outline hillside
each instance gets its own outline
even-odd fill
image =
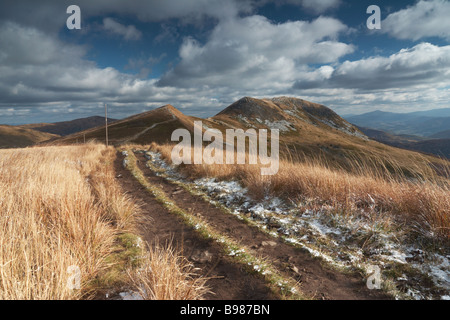
[[[45,141],[52,139],[59,138],[59,135],[51,134],[52,133],[41,132],[36,130],[18,127],[5,125],[0,125],[0,148],[21,148],[26,147]]]
[[[222,122],[240,127],[248,127],[274,129],[280,129],[282,136],[297,135],[306,129],[314,131],[327,131],[336,133],[345,137],[351,136],[365,139],[366,137],[355,127],[342,118],[333,111],[325,106],[294,98],[285,97],[281,97],[270,99],[257,99],[246,97],[234,103],[212,118],[216,122]]]
[[[350,164],[354,158],[360,163],[375,169],[382,166],[408,174],[417,165],[421,166],[427,162],[440,163],[440,160],[420,154],[390,146],[371,140],[355,126],[350,123],[325,106],[299,99],[284,97],[280,97],[272,99],[255,99],[247,97],[239,100],[215,116],[210,119],[222,125],[226,124],[232,127],[275,128],[280,129],[281,135],[280,139],[282,156],[296,160],[322,159],[328,165],[335,168],[354,169]]]
[[[90,117],[82,118],[69,121],[58,122],[52,123],[48,123],[30,124],[19,126],[18,127],[37,130],[38,131],[64,136],[96,127],[104,125],[105,121],[105,117],[95,116]],[[116,121],[116,119],[108,119],[108,123],[112,123]]]
[[[430,137],[430,138],[437,139],[450,139],[450,130],[444,130],[446,131],[442,131],[435,134],[431,136]]]
[[[194,120],[202,121],[204,129],[209,128],[219,129],[223,132],[229,128],[253,128],[280,129],[280,150],[282,158],[304,161],[310,159],[321,159],[332,167],[353,170],[350,159],[357,159],[362,164],[366,164],[374,168],[381,166],[387,167],[407,173],[426,162],[440,163],[439,159],[424,156],[415,152],[406,151],[369,140],[360,130],[342,118],[325,106],[294,98],[284,97],[269,99],[257,99],[246,97],[237,101],[213,117],[207,119],[203,119],[187,116],[172,106],[168,105],[115,122],[109,126],[109,142],[116,145],[129,143],[144,144],[150,144],[154,142],[161,144],[170,142],[172,132],[179,128],[185,128],[192,132]],[[105,127],[98,127],[57,139],[56,144],[63,144],[87,141],[92,139],[105,142]]]
[[[439,157],[445,157],[450,159],[450,138],[437,138],[441,136],[445,137],[445,132],[442,132],[441,135],[436,135],[431,139],[417,136],[405,135],[398,135],[387,133],[383,131],[367,128],[358,127],[362,132],[372,139],[385,144],[404,149],[422,152],[435,155]]]
[[[97,266],[89,277],[93,292],[100,298],[113,299],[124,294],[154,300],[147,289],[158,270],[150,256],[137,251],[141,243],[149,243],[149,250],[157,249],[153,244],[173,242],[184,249],[180,253],[200,278],[201,288],[187,291],[200,293],[205,282],[210,290],[202,298],[245,299],[407,299],[412,297],[437,299],[448,296],[449,214],[448,181],[428,167],[430,161],[445,167],[446,161],[414,152],[391,147],[369,139],[360,129],[352,125],[325,106],[294,98],[257,99],[246,97],[237,101],[213,117],[205,119],[188,116],[168,105],[114,122],[109,127],[109,141],[118,148],[104,147],[105,127],[101,126],[43,143],[43,147],[16,151],[4,150],[0,159],[4,189],[4,212],[44,212],[57,220],[50,219],[36,228],[32,226],[19,232],[40,240],[36,247],[52,257],[62,257],[61,241],[46,241],[58,235],[66,235],[70,245],[80,252],[81,259],[92,261]],[[203,129],[279,129],[281,153],[278,173],[264,177],[259,173],[264,164],[251,165],[201,164],[176,166],[171,160],[171,134],[175,129],[184,128],[192,132],[194,121],[203,121]],[[377,265],[388,266],[380,271],[387,285],[371,291],[364,281]],[[39,258],[31,261],[30,271],[35,266],[46,272],[44,277],[49,284],[59,283],[52,278],[60,263],[51,268]],[[0,264],[8,266],[14,257],[15,237],[5,234],[6,251]],[[43,297],[49,293],[59,298],[73,293],[63,289],[31,293]],[[129,269],[122,266],[143,256],[146,264]],[[34,280],[19,269],[9,268],[9,272]],[[181,272],[175,268],[173,273],[161,276],[161,283]],[[94,225],[79,223],[79,218],[91,217]],[[59,219],[61,209],[59,204],[72,214]],[[173,288],[182,288],[183,279],[175,278]],[[50,173],[55,183],[41,185]],[[130,286],[124,287],[122,280],[131,276]],[[29,254],[25,250],[21,262],[28,263]],[[19,174],[27,178],[25,185],[15,177]],[[56,201],[41,200],[53,193]],[[112,260],[102,258],[113,250]],[[158,265],[164,267],[169,264],[167,260]],[[95,241],[86,241],[93,233]],[[67,265],[78,264],[67,259]],[[414,137],[401,137],[415,142]],[[162,248],[160,253],[172,251]],[[16,214],[17,219],[27,215]]]
[[[193,121],[198,120],[202,120],[206,125],[208,121],[185,115],[171,105],[167,105],[162,107],[126,118],[122,120],[116,121],[108,125],[109,142],[113,144],[133,143],[146,144],[153,142],[162,143],[170,142],[172,132],[179,128],[185,128],[193,132]],[[83,131],[59,139],[56,143],[67,143],[82,142],[84,139],[89,140],[96,139],[94,140],[105,142],[105,125]]]
[[[398,113],[379,111],[375,111],[359,115],[346,117],[347,120],[353,124],[363,127],[384,131],[398,135],[401,134],[414,135],[426,137],[432,136],[446,130],[450,127],[450,109],[437,109],[433,110],[408,113]]]

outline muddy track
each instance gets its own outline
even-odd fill
[[[261,231],[257,227],[248,225],[234,216],[226,213],[209,203],[161,177],[156,176],[150,169],[145,166],[146,160],[142,154],[136,154],[138,165],[150,183],[158,185],[177,205],[185,210],[201,216],[206,222],[223,234],[232,238],[251,249],[255,255],[261,255],[268,258],[277,269],[284,274],[300,282],[300,288],[305,295],[319,299],[344,300],[355,300],[392,299],[381,291],[368,289],[362,276],[358,274],[344,274],[323,265],[319,259],[313,257],[304,249],[294,247]]]
[[[257,275],[248,274],[240,265],[232,262],[230,257],[224,255],[223,250],[217,242],[203,239],[194,229],[186,225],[179,217],[169,213],[131,174],[129,170],[122,168],[123,157],[119,152],[114,164],[117,180],[125,192],[134,198],[141,207],[141,212],[137,217],[140,236],[150,245],[171,243],[180,250],[183,254],[195,267],[199,269],[198,273],[211,278],[207,283],[212,292],[204,298],[211,300],[217,299],[224,300],[263,300],[278,299],[265,284],[264,280]]]

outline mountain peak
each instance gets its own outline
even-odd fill
[[[283,133],[288,134],[309,128],[311,130],[315,127],[320,127],[326,130],[337,130],[349,135],[356,136],[360,138],[367,139],[359,130],[343,119],[332,110],[324,105],[314,103],[294,97],[281,96],[273,98],[259,99],[248,97],[244,97],[232,104],[214,117],[216,120],[228,122],[239,122],[247,127],[258,127],[265,126],[271,128],[281,128]]]
[[[178,117],[176,118],[184,117],[184,114],[179,110],[172,105],[170,104],[168,104],[156,109],[155,108],[155,112],[157,110],[161,111],[166,112],[172,116],[173,117]]]
[[[173,105],[169,104],[168,104],[166,105],[165,105],[161,107],[160,107],[156,109],[163,109],[161,110],[166,109],[172,111],[176,110],[178,111],[178,109],[176,109]]]
[[[280,120],[284,118],[278,111],[275,105],[268,100],[263,100],[250,97],[243,97],[229,106],[215,116],[247,117],[256,118],[267,120]]]

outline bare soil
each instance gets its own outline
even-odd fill
[[[266,285],[263,279],[255,274],[249,274],[239,265],[232,262],[230,257],[224,255],[223,250],[217,242],[202,238],[193,228],[188,226],[177,216],[168,212],[131,174],[127,169],[122,166],[123,157],[119,152],[115,164],[116,177],[124,192],[133,197],[141,207],[141,212],[138,218],[140,236],[150,245],[164,245],[170,243],[182,252],[185,257],[198,269],[198,274],[212,278],[206,283],[212,292],[204,297],[208,300],[273,300],[278,298]]]
[[[306,250],[297,248],[267,234],[255,227],[251,226],[231,215],[225,213],[220,209],[161,177],[156,176],[145,164],[146,160],[142,154],[136,154],[139,166],[150,183],[157,185],[180,207],[187,211],[200,216],[210,225],[223,234],[246,246],[256,255],[265,257],[287,277],[291,277],[300,283],[300,288],[303,293],[316,299],[335,300],[383,300],[392,298],[378,290],[369,290],[362,275],[356,273],[352,274],[342,273],[326,266],[317,258],[312,257]],[[143,211],[148,219],[142,224],[143,238],[150,243],[167,241],[172,238],[178,245],[182,246],[186,257],[210,276],[222,277],[218,279],[213,279],[208,282],[215,294],[207,297],[207,299],[278,299],[268,289],[257,275],[250,275],[231,262],[229,257],[223,255],[217,243],[207,241],[198,237],[195,231],[187,227],[177,218],[167,212],[121,165],[123,157],[119,154],[116,164],[117,173],[123,175],[119,181],[125,191],[144,203]],[[197,258],[200,252],[210,252],[214,258],[203,265],[193,260],[205,260]]]

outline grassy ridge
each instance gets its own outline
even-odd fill
[[[305,295],[299,289],[297,283],[291,279],[283,277],[275,267],[268,261],[252,255],[246,247],[230,238],[221,234],[210,225],[200,218],[182,209],[166,195],[164,191],[159,187],[148,182],[143,173],[138,167],[136,163],[137,160],[132,151],[131,147],[122,147],[127,151],[128,157],[127,166],[135,178],[171,213],[180,216],[186,224],[194,228],[205,238],[214,240],[221,244],[225,254],[233,257],[236,262],[240,264],[252,274],[258,269],[257,273],[265,279],[272,291],[286,299],[311,299]]]
[[[362,209],[369,214],[390,214],[392,219],[398,219],[400,225],[405,224],[407,231],[412,235],[434,241],[450,242],[450,179],[432,173],[432,168],[423,168],[418,166],[407,174],[393,164],[386,166],[381,160],[375,167],[373,163],[367,164],[354,159],[348,159],[349,166],[353,167],[352,174],[346,170],[329,167],[326,161],[317,158],[304,161],[280,160],[279,172],[272,176],[261,176],[260,171],[261,165],[227,165],[215,164],[189,165],[180,167],[186,175],[193,178],[202,177],[213,177],[225,180],[240,180],[244,186],[248,188],[253,197],[261,199],[266,196],[276,196],[293,201],[307,202],[312,206],[331,205],[336,213],[350,214]],[[164,159],[170,163],[171,157],[172,145],[162,145],[152,144],[151,148],[161,153]],[[445,170],[448,176],[448,166]]]
[[[71,147],[2,151],[0,158],[0,262],[1,268],[0,299],[77,299],[90,296],[92,289],[89,282],[107,267],[104,262],[106,257],[111,251],[117,230],[108,223],[101,206],[97,205],[86,177],[95,167],[103,152],[108,151],[100,146],[89,145],[81,147]],[[67,284],[75,274],[71,272],[71,267],[78,268],[81,279],[81,286],[79,290],[73,290]]]
[[[59,135],[43,132],[27,128],[18,127],[5,125],[0,125],[0,149],[5,148],[20,148],[30,146],[40,142],[46,141],[52,139],[58,138]]]
[[[123,193],[115,179],[114,162],[117,153],[114,148],[96,144],[73,146],[4,150],[0,151],[0,300],[55,300],[96,298],[109,292],[126,289],[133,291],[141,291],[142,298],[155,299],[196,299],[203,293],[201,282],[190,282],[189,267],[180,258],[180,254],[169,247],[148,248],[139,237],[134,227],[136,215],[139,209],[131,198]],[[175,286],[184,280],[187,286]],[[197,291],[191,289],[199,287]]]

